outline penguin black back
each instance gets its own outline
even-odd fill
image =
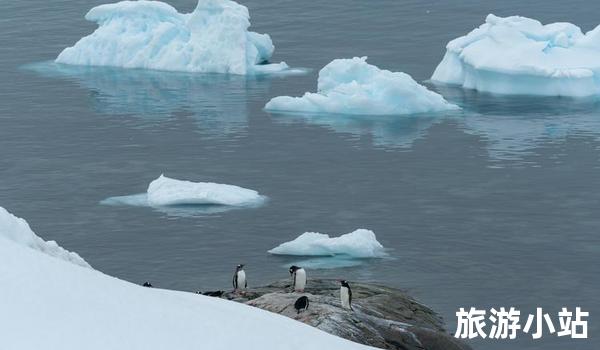
[[[295,301],[294,307],[297,311],[297,315],[298,314],[302,311],[300,310],[307,310],[309,306],[309,300],[307,296],[302,296]]]

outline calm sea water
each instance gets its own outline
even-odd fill
[[[410,117],[319,117],[274,115],[262,111],[265,101],[278,94],[297,95],[315,89],[317,70],[334,58],[369,55],[369,61],[387,69],[404,71],[421,81],[428,79],[442,56],[446,42],[481,24],[488,13],[529,15],[545,22],[570,21],[589,31],[598,23],[599,1],[371,1],[337,0],[304,2],[251,0],[244,2],[251,10],[253,30],[270,33],[277,47],[274,60],[313,70],[305,76],[258,78],[101,69],[53,67],[46,62],[96,27],[82,18],[87,10],[103,1],[2,0],[0,8],[0,205],[28,220],[37,233],[79,253],[98,270],[134,282],[152,281],[156,286],[187,290],[228,288],[233,265],[246,262],[250,283],[255,285],[287,276],[284,266],[298,259],[270,256],[265,251],[308,230],[340,235],[361,227],[373,229],[391,257],[345,268],[309,271],[310,275],[379,282],[406,289],[442,314],[453,332],[458,307],[518,307],[526,316],[539,306],[554,314],[562,307],[580,306],[590,312],[588,341],[575,341],[547,335],[539,342],[521,334],[516,341],[474,341],[475,349],[595,349],[599,348],[600,242],[600,105],[594,100],[494,96],[449,88],[435,89],[465,109],[460,114]],[[255,189],[271,197],[268,205],[255,209],[200,213],[192,210],[162,211],[146,208],[103,206],[98,203],[108,197],[142,192],[161,172],[174,178],[229,183]],[[169,1],[186,13],[194,8],[194,0]]]

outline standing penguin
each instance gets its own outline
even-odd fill
[[[304,292],[304,291],[307,281],[306,271],[302,268],[294,265],[290,267],[289,271],[292,277],[292,287],[293,291],[300,292]]]
[[[346,280],[342,280],[343,281],[340,281],[341,285],[340,292],[341,303],[342,307],[348,309],[353,310],[352,305],[352,292],[350,287],[347,281]]]
[[[244,264],[239,264],[241,265],[237,265],[236,270],[233,276],[233,283],[234,291],[236,291],[240,289],[244,289],[247,287],[247,283],[245,271],[243,270]]]

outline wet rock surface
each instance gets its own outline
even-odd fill
[[[339,281],[322,279],[320,280],[310,280],[304,293],[291,292],[290,280],[284,280],[262,287],[252,288],[240,293],[226,292],[222,297],[283,315],[352,341],[384,349],[421,350],[471,350],[471,347],[454,338],[445,330],[442,319],[431,309],[415,300],[401,290],[373,284],[351,282],[353,297],[352,305],[354,310],[342,309],[339,294]],[[310,303],[308,309],[298,313],[293,304],[302,296],[307,296]]]

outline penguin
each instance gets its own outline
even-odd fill
[[[224,291],[220,290],[219,291],[215,291],[199,292],[196,293],[200,294],[207,296],[216,297],[221,297],[224,293]]]
[[[236,270],[233,276],[233,286],[235,291],[247,288],[247,284],[245,271],[243,270],[244,264],[239,264],[241,265],[237,265]]]
[[[145,287],[152,288],[153,286],[150,282],[146,281],[147,282],[144,282],[142,286]]]
[[[309,306],[309,300],[307,296],[302,296],[295,301],[294,307],[297,311],[297,315],[298,314],[302,311],[300,310],[307,310]]]
[[[306,271],[302,268],[294,265],[290,267],[289,271],[292,277],[292,290],[298,292],[304,292],[305,287],[307,282]]]
[[[347,281],[343,280],[339,282],[341,283],[340,292],[341,303],[342,307],[348,309],[353,310],[352,305],[352,292],[350,287]]]

